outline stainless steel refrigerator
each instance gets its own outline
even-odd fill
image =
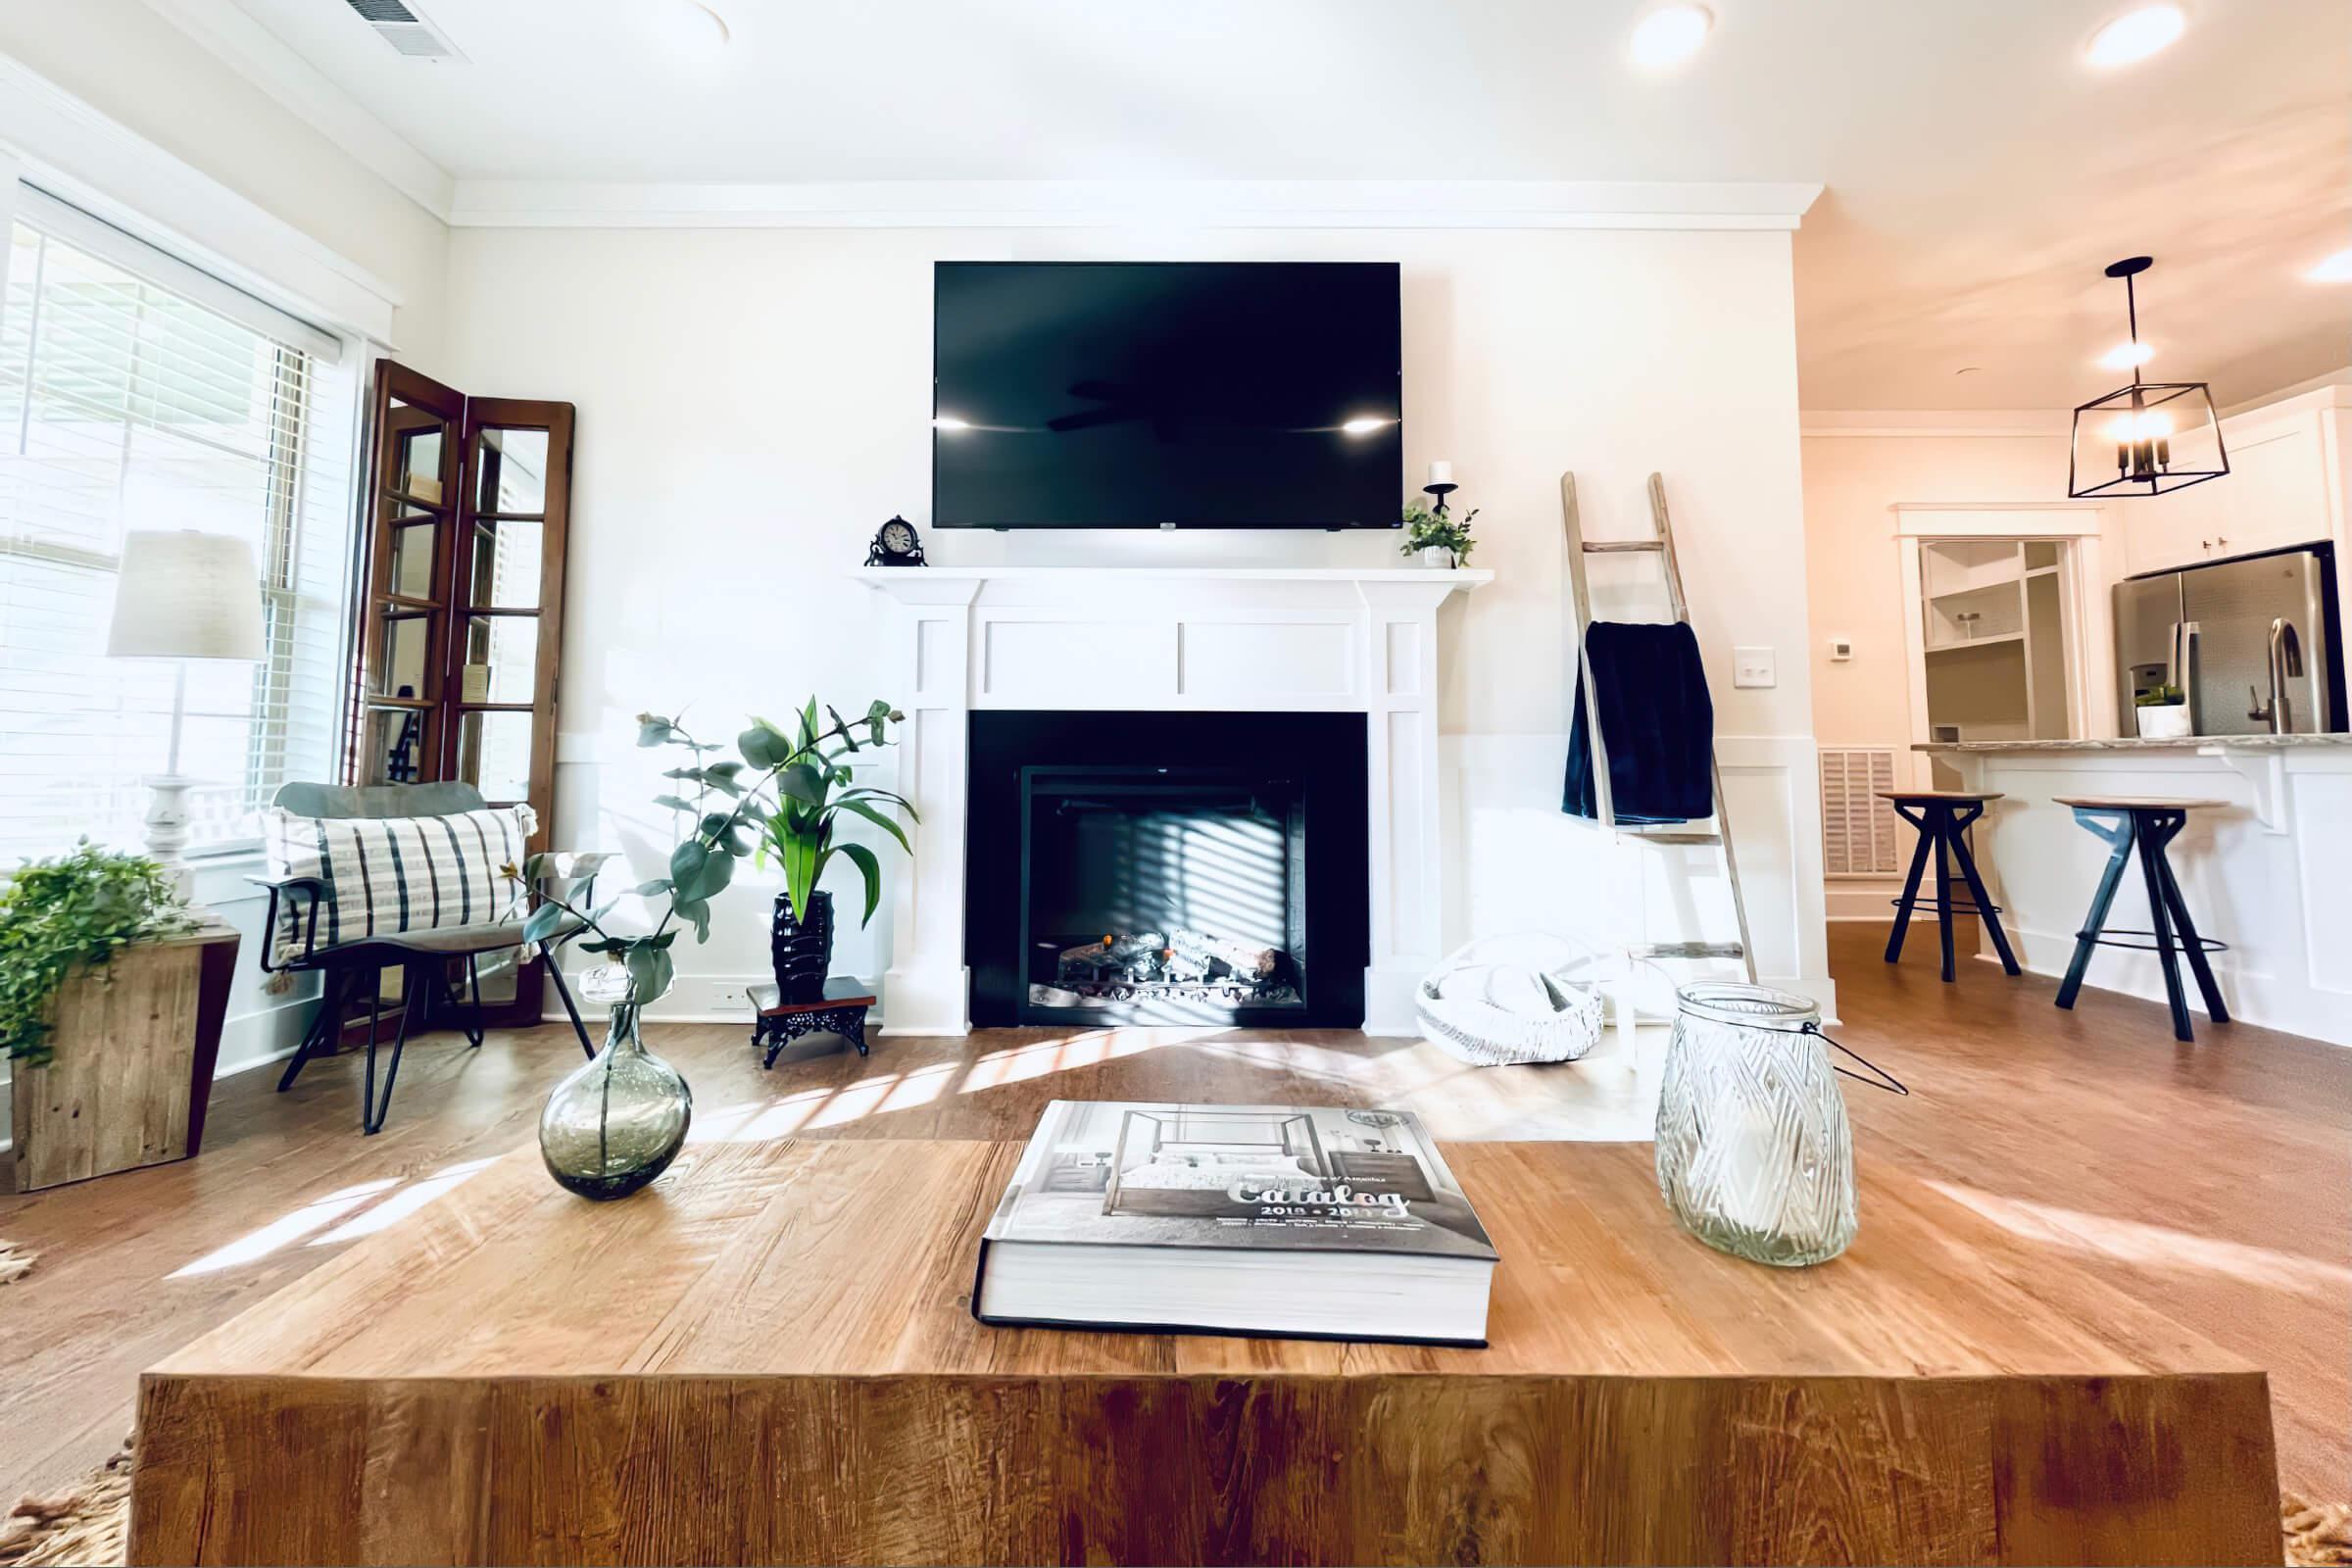
[[[2328,732],[2347,728],[2343,640],[2331,547],[2322,543],[2125,579],[2113,588],[2121,718],[2127,734],[2132,732],[2134,696],[2159,685],[2179,685],[2188,699],[2193,733],[2207,735]]]

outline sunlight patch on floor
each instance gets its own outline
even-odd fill
[[[418,1211],[495,1162],[495,1155],[452,1165],[384,1199],[332,1231],[310,1242],[309,1246],[322,1246],[353,1241],[379,1232],[410,1214]]]
[[[2186,1267],[2246,1281],[2256,1281],[2339,1303],[2352,1290],[2352,1269],[2286,1251],[2197,1235],[2193,1232],[2004,1197],[1953,1183],[1929,1181],[1927,1185],[2023,1239],[2142,1266],[2165,1268]]]
[[[175,1270],[166,1278],[174,1279],[203,1275],[256,1261],[328,1225],[382,1193],[399,1185],[399,1178],[385,1178],[337,1190],[314,1200]]]

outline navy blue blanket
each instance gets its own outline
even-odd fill
[[[1609,763],[1609,782],[1614,817],[1623,824],[1666,823],[1707,818],[1713,814],[1711,779],[1712,708],[1694,634],[1688,624],[1593,622],[1587,630],[1587,660],[1581,661],[1562,808],[1572,814],[1597,818],[1584,687],[1586,666],[1592,669]]]

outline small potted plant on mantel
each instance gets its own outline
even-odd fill
[[[67,855],[21,865],[0,889],[0,1047],[13,1061],[11,1107],[16,1191],[23,1192],[186,1157],[199,1150],[236,953],[237,933],[191,910],[173,876],[148,858],[106,850],[84,838]]]
[[[2167,684],[2138,692],[2134,698],[2137,732],[2140,737],[2154,739],[2181,739],[2190,736],[2190,711],[2180,687]]]
[[[1478,513],[1477,508],[1457,517],[1441,505],[1434,508],[1417,501],[1407,503],[1401,514],[1406,533],[1399,554],[1419,558],[1424,565],[1450,569],[1466,564],[1475,544],[1470,529]]]

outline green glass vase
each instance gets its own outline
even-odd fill
[[[562,1187],[583,1197],[602,1201],[625,1197],[650,1184],[667,1168],[683,1145],[691,1122],[692,1097],[686,1081],[672,1066],[644,1048],[639,1035],[639,1004],[632,1000],[612,1003],[606,1044],[596,1055],[565,1078],[551,1095],[540,1119],[539,1141],[547,1170]]]

